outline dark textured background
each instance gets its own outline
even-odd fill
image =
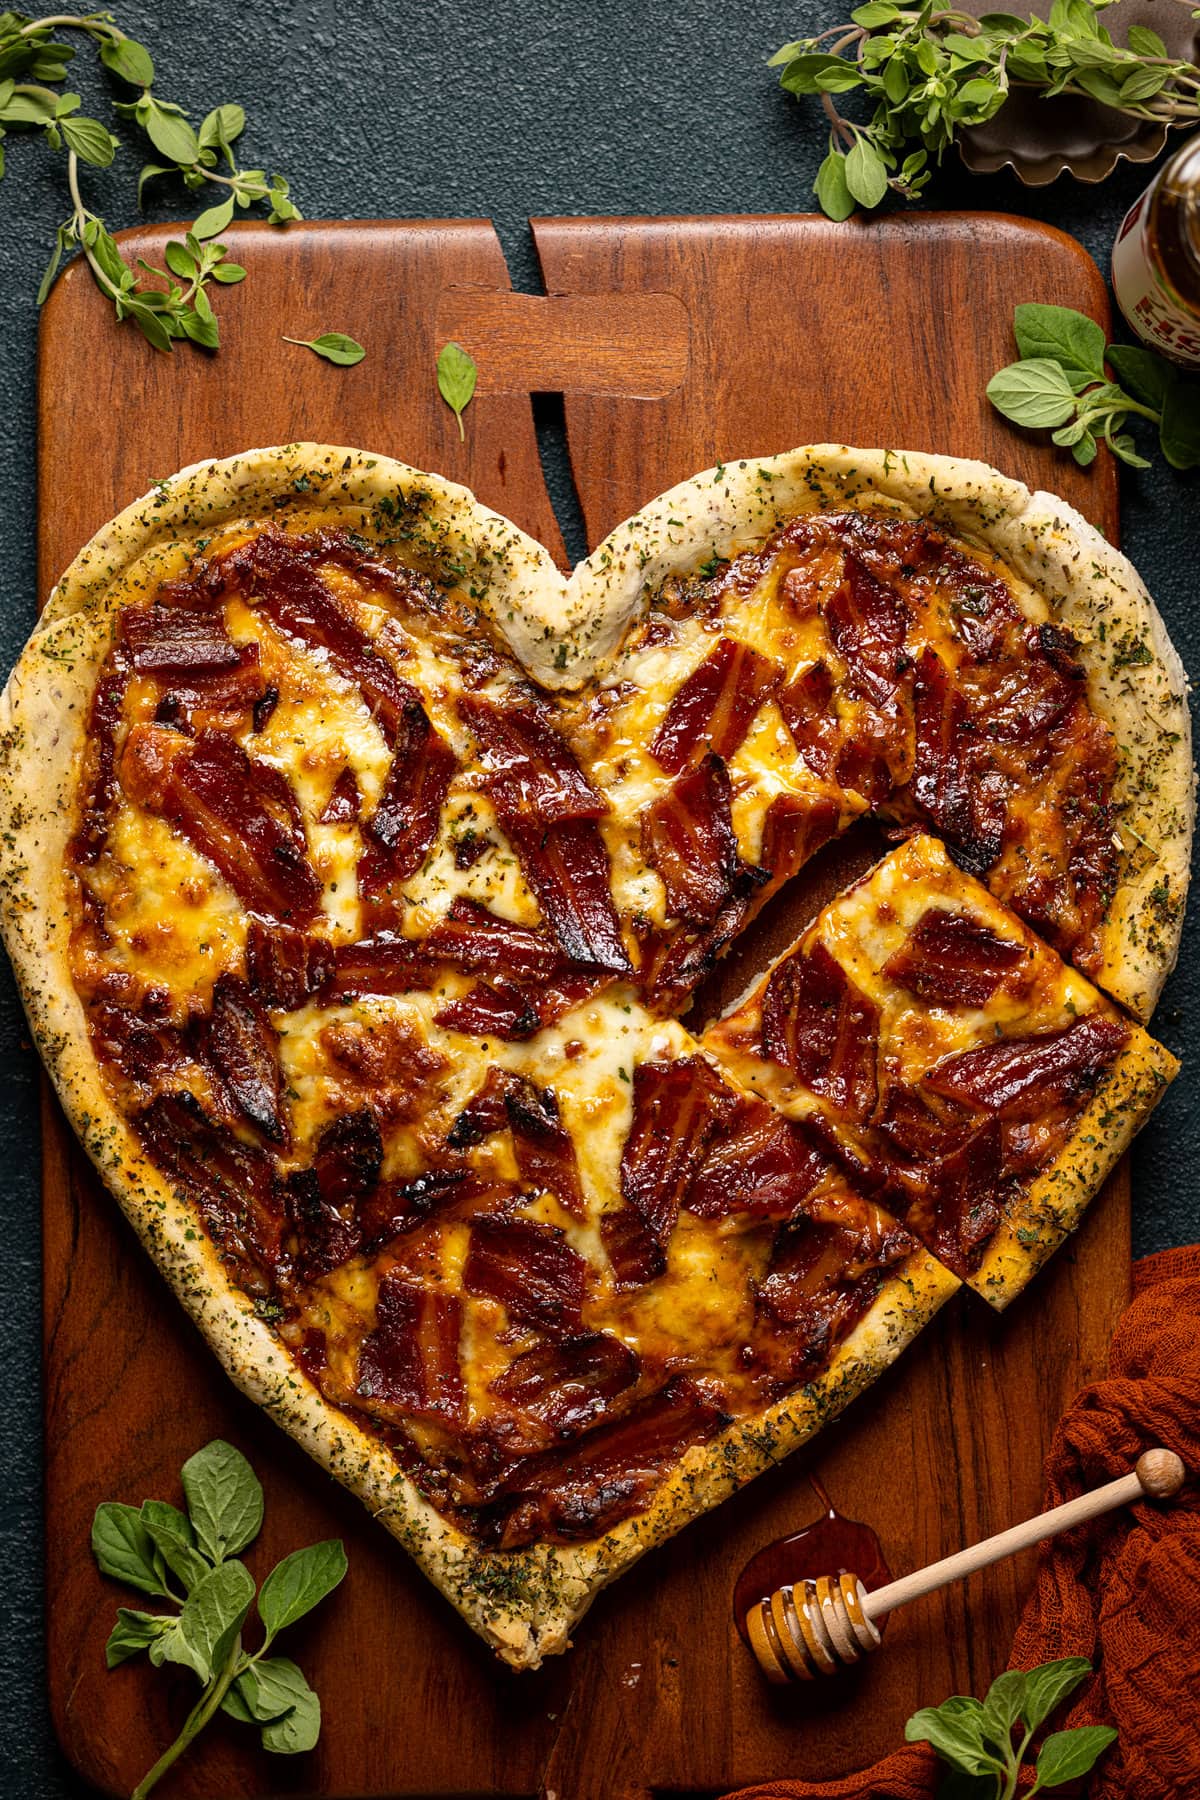
[[[489,216],[496,222],[518,288],[539,286],[526,220],[531,213],[809,211],[811,182],[825,144],[815,103],[788,101],[763,63],[779,42],[839,22],[844,0],[610,0],[604,5],[515,0],[273,4],[172,0],[126,6],[114,0],[123,29],[147,42],[158,62],[158,92],[199,116],[217,102],[239,99],[250,115],[243,160],[283,169],[309,217]],[[0,979],[0,1155],[9,1168],[0,1263],[0,1315],[5,1335],[0,1404],[4,1425],[0,1544],[7,1604],[0,1642],[0,1765],[6,1794],[40,1800],[83,1792],[57,1756],[45,1718],[41,1640],[38,1165],[35,1064],[6,967]],[[0,483],[0,560],[8,585],[0,626],[0,663],[12,663],[35,610],[33,428],[37,282],[66,200],[61,162],[38,140],[9,138],[9,172],[0,190]],[[1160,1036],[1185,1058],[1185,1070],[1138,1143],[1134,1172],[1136,1254],[1200,1237],[1200,1208],[1192,1176],[1200,1151],[1193,1101],[1200,1055],[1195,921],[1155,1022]],[[1200,484],[1160,467],[1124,476],[1124,543],[1146,578],[1188,667],[1200,669]],[[1037,193],[1008,177],[969,178],[952,158],[930,195],[933,204],[1023,212],[1073,232],[1103,265],[1119,220],[1146,180],[1145,170],[1122,168],[1098,189],[1063,180]],[[123,126],[128,145],[108,172],[88,173],[87,195],[113,228],[135,222],[134,192],[141,151]],[[556,501],[568,507],[561,442],[550,409],[541,432]],[[106,117],[107,86],[84,53],[73,79],[87,110]],[[970,294],[949,296],[955,330],[970,331]],[[166,180],[149,190],[164,217]]]

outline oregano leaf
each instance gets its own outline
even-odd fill
[[[460,439],[465,439],[463,412],[474,396],[477,380],[477,366],[467,351],[454,341],[449,341],[442,347],[437,360],[437,385],[442,398],[455,414],[458,422]]]
[[[284,336],[283,341],[308,348],[325,360],[338,366],[354,366],[364,359],[366,352],[362,345],[352,338],[342,333],[332,332],[323,334],[314,340],[300,340]]]

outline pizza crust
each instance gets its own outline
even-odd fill
[[[194,1216],[146,1157],[103,1086],[72,977],[63,872],[92,691],[122,598],[180,572],[191,544],[241,520],[272,519],[295,531],[333,523],[416,548],[431,571],[467,568],[471,590],[532,672],[549,685],[576,686],[600,664],[637,608],[643,584],[695,559],[712,548],[723,554],[770,530],[780,515],[860,495],[950,518],[964,535],[985,542],[1033,506],[1024,490],[978,465],[843,450],[806,450],[698,478],[651,504],[565,581],[543,548],[456,485],[380,457],[328,446],[294,445],[196,466],[159,485],[97,534],[62,577],[0,700],[0,920],[32,1028],[69,1120],[145,1245],[234,1381],[374,1512],[478,1633],[513,1667],[527,1668],[566,1646],[571,1628],[599,1590],[650,1548],[807,1439],[882,1371],[960,1284],[922,1250],[894,1271],[820,1379],[705,1446],[690,1448],[645,1511],[592,1542],[501,1553],[483,1552],[429,1505],[380,1444],[326,1402],[229,1279],[209,1239],[194,1230]],[[1123,558],[1114,560],[1129,617],[1152,636],[1161,706],[1180,732],[1160,779],[1174,797],[1174,825],[1160,807],[1148,822],[1182,884],[1192,814],[1182,680],[1152,607]],[[1177,931],[1139,963],[1137,992],[1148,1007],[1174,955]],[[564,634],[575,655],[564,671],[551,648]],[[1081,580],[1067,571],[1062,605],[1076,605]]]

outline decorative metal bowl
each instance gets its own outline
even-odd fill
[[[961,160],[974,173],[994,173],[1008,166],[1029,187],[1048,185],[1064,172],[1092,185],[1106,178],[1121,159],[1135,163],[1151,162],[1163,150],[1168,134],[1165,126],[1134,118],[1084,97],[1058,96],[1046,99],[1035,90],[1016,88],[993,120],[962,133],[959,142]],[[1103,13],[1103,22],[1117,43],[1125,44],[1130,26],[1141,25],[1154,29],[1163,40],[1170,55],[1196,61],[1200,52],[1200,24],[1191,17],[1191,8],[1177,0],[1118,0]],[[957,0],[964,10],[975,16],[997,9],[1002,0]],[[1030,9],[1042,12],[1040,3]]]

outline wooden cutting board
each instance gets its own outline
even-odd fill
[[[170,1796],[553,1796],[555,1800],[647,1800],[652,1793],[710,1795],[781,1773],[831,1775],[855,1768],[899,1741],[907,1714],[954,1691],[979,1692],[1002,1664],[1033,1564],[1027,1559],[995,1569],[896,1618],[885,1651],[855,1678],[797,1693],[768,1690],[733,1630],[733,1580],[753,1550],[818,1512],[804,1469],[813,1468],[843,1511],[874,1523],[897,1574],[1027,1515],[1039,1505],[1041,1463],[1055,1419],[1076,1388],[1097,1375],[1129,1282],[1128,1178],[1119,1171],[1076,1238],[1004,1320],[964,1293],[887,1376],[811,1447],[656,1553],[597,1602],[572,1654],[524,1677],[503,1670],[364,1511],[234,1392],[146,1259],[48,1099],[45,1114],[45,1336],[50,1698],[57,1730],[73,1765],[102,1788],[125,1794],[175,1733],[189,1702],[189,1676],[103,1668],[103,1644],[122,1594],[98,1577],[87,1546],[91,1513],[102,1498],[177,1497],[178,1468],[209,1437],[225,1435],[248,1453],[266,1486],[266,1528],[249,1561],[260,1576],[281,1553],[325,1535],[344,1537],[351,1569],[342,1589],[287,1641],[323,1698],[322,1743],[301,1759],[265,1758],[248,1729],[219,1722],[160,1790]],[[589,546],[647,497],[712,462],[828,439],[982,456],[1030,483],[1055,488],[1111,534],[1117,525],[1115,476],[1107,457],[1090,473],[1005,425],[984,400],[985,380],[1010,356],[1013,303],[1039,298],[1107,316],[1103,282],[1083,250],[1059,233],[1012,218],[928,215],[835,227],[816,217],[534,222],[549,298],[513,294],[493,229],[482,221],[233,227],[250,280],[220,294],[222,351],[158,354],[114,321],[78,264],[62,275],[44,311],[39,372],[41,597],[87,536],[156,479],[196,460],[303,437],[376,449],[456,478],[564,555],[542,477],[530,393],[561,392]],[[435,350],[451,336],[473,350],[481,371],[463,442],[434,385]],[[369,349],[361,366],[340,371],[279,340],[348,331]],[[126,235],[124,250],[160,262],[165,228]]]

